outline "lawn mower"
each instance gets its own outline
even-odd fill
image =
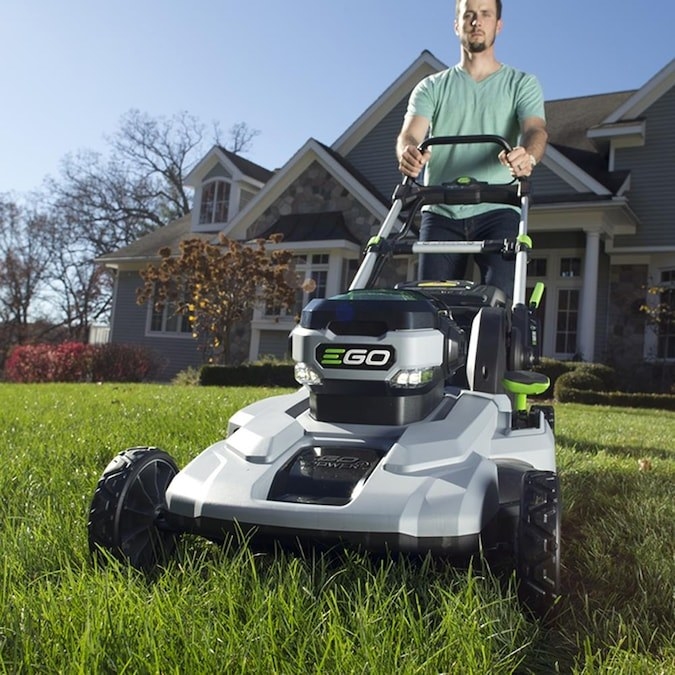
[[[259,400],[232,415],[225,438],[214,443],[180,470],[168,452],[152,446],[130,448],[117,455],[103,472],[92,499],[88,524],[89,546],[95,556],[102,551],[145,571],[167,562],[181,533],[192,533],[218,542],[239,533],[281,541],[314,541],[396,553],[446,556],[460,560],[477,555],[511,559],[516,572],[522,599],[539,614],[553,606],[560,589],[560,494],[556,470],[553,408],[528,404],[528,397],[544,393],[549,379],[534,370],[538,357],[537,307],[544,287],[537,285],[526,305],[526,265],[531,243],[527,233],[530,184],[526,179],[496,186],[463,176],[443,185],[425,186],[407,177],[396,187],[389,212],[367,247],[349,290],[337,296],[310,300],[290,336],[298,391]],[[515,257],[514,293],[511,300],[500,289],[465,280],[422,280],[383,287],[378,282],[385,264],[400,256],[452,252],[471,254],[494,252]],[[516,239],[472,242],[420,242],[416,219],[424,204],[475,204],[485,202],[521,207],[521,222]],[[436,144],[491,143],[511,151],[505,138],[482,136],[428,138],[419,149]]]

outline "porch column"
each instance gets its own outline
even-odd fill
[[[595,337],[600,248],[600,231],[586,231],[586,244],[583,273],[583,279],[581,295],[581,302],[578,331],[578,342],[577,349],[580,353],[584,361],[593,361],[595,356]]]

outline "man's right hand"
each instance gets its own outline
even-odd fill
[[[427,148],[422,154],[416,145],[406,145],[404,148],[399,160],[399,169],[401,173],[412,178],[417,178],[427,162],[428,162],[431,155],[431,148]]]

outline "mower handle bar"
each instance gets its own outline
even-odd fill
[[[501,147],[505,152],[509,153],[513,149],[509,142],[501,136],[494,134],[473,134],[475,135],[457,136],[447,136],[427,137],[418,147],[419,152],[423,152],[428,148],[435,145],[452,145],[467,144],[492,143]],[[405,187],[415,180],[409,176],[405,176],[400,186]]]
[[[436,145],[471,144],[482,143],[493,143],[499,145],[506,153],[511,152],[513,148],[506,139],[498,135],[491,135],[447,136],[430,137],[424,140],[418,147],[419,152],[423,152],[429,147]]]
[[[492,143],[499,146],[507,153],[513,149],[508,141],[500,135],[487,135],[447,136],[430,137],[424,140],[417,148],[422,152],[434,145],[468,144],[473,143]],[[398,218],[404,206],[409,200],[406,194],[416,182],[413,178],[406,176],[395,192],[393,203],[378,233],[378,237],[386,239],[398,222]],[[526,278],[527,253],[523,249],[516,251],[513,305],[524,303]],[[376,266],[377,254],[375,250],[368,250],[350,286],[350,290],[368,287]],[[519,238],[527,234],[527,227],[529,200],[529,181],[522,177],[518,179],[520,183],[521,218],[518,231]],[[433,248],[436,252],[440,252],[441,244],[430,245],[418,242],[414,246],[415,252],[431,252]],[[479,242],[478,246],[484,251],[486,247],[491,247],[493,243]]]

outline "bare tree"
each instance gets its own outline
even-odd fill
[[[83,237],[92,244],[95,257],[130,244],[141,236],[188,213],[191,208],[191,191],[185,185],[185,177],[204,154],[205,126],[189,113],[181,112],[170,118],[154,118],[137,110],[131,110],[121,118],[120,129],[108,139],[110,154],[107,160],[99,153],[84,151],[66,156],[62,163],[60,180],[48,180],[47,190],[54,198],[54,206],[66,220],[80,225]],[[228,148],[235,153],[250,149],[253,139],[259,132],[240,122],[231,127]]]
[[[52,320],[66,326],[69,338],[86,340],[90,324],[109,312],[112,293],[112,274],[95,263],[98,257],[129,245],[140,237],[188,213],[191,208],[191,190],[185,184],[185,178],[205,152],[205,126],[185,111],[168,118],[155,118],[133,108],[122,117],[117,131],[107,139],[109,153],[105,154],[84,150],[66,156],[61,164],[59,177],[46,179],[43,194],[44,212],[50,216],[43,221],[42,239],[50,244],[49,279],[45,281],[46,267],[41,270],[41,282],[48,287]],[[230,131],[229,147],[238,152],[247,150],[258,132],[239,122]]]
[[[120,128],[109,140],[110,154],[106,161],[99,152],[83,151],[66,157],[61,166],[61,179],[48,181],[48,191],[55,196],[54,207],[69,221],[80,224],[83,237],[91,243],[97,256],[127,245],[139,237],[188,213],[191,207],[191,194],[185,184],[185,176],[198,159],[204,137],[204,126],[185,112],[170,118],[153,118],[136,110],[131,110],[122,118]]]
[[[113,276],[112,272],[94,260],[92,244],[78,236],[78,228],[76,224],[56,218],[50,222],[48,237],[53,254],[48,281],[51,292],[52,308],[62,321],[65,333],[69,339],[83,342],[88,340],[90,325],[107,317],[112,300]]]
[[[29,336],[31,323],[43,318],[43,312],[39,304],[46,286],[46,280],[52,253],[45,239],[48,219],[44,214],[25,210],[14,201],[6,197],[0,197],[0,322],[2,329],[0,336],[0,360],[4,360],[7,351],[11,345],[24,342]]]
[[[192,205],[184,183],[185,175],[191,170],[202,154],[205,128],[203,124],[186,112],[179,113],[170,118],[154,118],[133,108],[123,117],[119,131],[110,140],[113,155],[122,160],[137,184],[150,184],[155,188],[150,200],[162,206],[162,211],[154,215],[165,223],[189,212]]]
[[[229,141],[223,146],[228,150],[236,154],[244,154],[250,151],[252,147],[254,138],[260,134],[260,131],[252,129],[244,122],[238,122],[231,127],[229,133]]]

